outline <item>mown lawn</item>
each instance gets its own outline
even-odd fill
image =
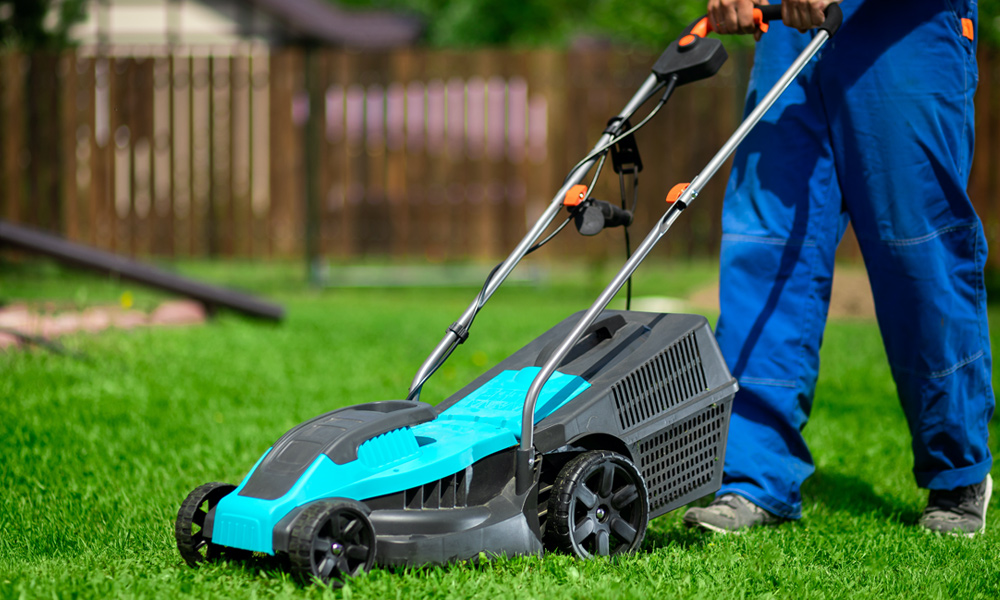
[[[719,537],[685,530],[678,510],[653,522],[642,552],[622,559],[583,561],[556,555],[408,570],[376,570],[338,590],[302,585],[273,567],[224,563],[193,570],[183,564],[173,542],[173,521],[180,502],[191,489],[206,481],[239,481],[259,456],[287,427],[344,404],[403,397],[415,369],[475,292],[471,289],[384,289],[311,291],[302,284],[298,265],[189,265],[180,269],[208,279],[257,290],[287,305],[288,321],[278,326],[223,313],[206,326],[105,333],[62,340],[73,356],[36,349],[0,354],[0,597],[343,598],[740,598],[745,597],[1000,598],[1000,492],[994,496],[986,535],[973,540],[941,538],[920,532],[914,525],[927,495],[912,484],[909,438],[873,321],[840,321],[829,324],[814,417],[806,431],[819,471],[806,485],[803,521],[736,537]],[[572,311],[585,307],[599,292],[598,280],[585,270],[544,285],[502,289],[477,320],[470,340],[428,386],[423,399],[438,401]],[[51,266],[0,264],[0,300],[61,299],[80,304],[117,300],[123,291],[134,291],[136,305],[153,305],[160,295]],[[637,293],[680,296],[714,276],[710,265],[644,265]],[[997,454],[1000,430],[994,422],[992,444]],[[994,340],[1000,336],[1000,312],[994,319]]]

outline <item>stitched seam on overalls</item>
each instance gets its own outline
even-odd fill
[[[751,384],[777,387],[790,388],[794,389],[798,387],[798,382],[793,380],[787,380],[771,379],[751,377],[740,377],[738,381],[742,384]]]
[[[816,246],[816,242],[808,240],[789,240],[785,238],[757,236],[742,234],[723,234],[722,239],[728,241],[738,241],[781,246],[793,246],[812,247]]]
[[[958,225],[943,228],[916,238],[910,238],[890,240],[882,240],[882,242],[888,246],[907,246],[918,245],[937,238],[947,233],[963,230],[973,229],[977,226],[974,224],[968,224],[966,225]]]
[[[985,356],[985,351],[981,350],[976,353],[959,361],[959,362],[946,369],[929,373],[925,373],[912,369],[892,365],[892,368],[897,371],[928,379],[933,379],[945,377],[952,374],[961,368],[968,365]]]

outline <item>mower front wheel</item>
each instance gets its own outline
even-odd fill
[[[213,543],[205,534],[204,529],[207,516],[220,500],[236,489],[236,485],[214,482],[204,484],[193,490],[184,500],[179,510],[175,525],[175,537],[180,554],[189,566],[195,567],[204,562],[219,559],[223,554],[223,547]]]
[[[643,542],[648,520],[648,502],[646,486],[640,473],[629,459],[612,451],[596,450],[582,453],[566,464],[560,471],[555,481],[550,498],[549,522],[546,528],[547,546],[584,558],[613,555],[635,551]]]
[[[371,569],[375,561],[376,538],[373,526],[368,516],[369,510],[361,503],[347,499],[317,501],[306,507],[294,522],[289,540],[288,553],[293,571],[307,579],[314,578],[325,584],[329,583],[340,584],[345,578],[358,575]]]

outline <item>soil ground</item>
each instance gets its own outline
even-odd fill
[[[829,318],[848,318],[873,319],[875,315],[874,304],[866,272],[862,269],[846,267],[842,269],[838,267],[835,271],[831,296]],[[697,289],[687,300],[691,305],[701,311],[719,312],[718,297],[718,283]]]

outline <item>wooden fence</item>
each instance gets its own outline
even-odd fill
[[[332,262],[374,257],[416,257],[437,260],[503,257],[550,201],[569,168],[589,150],[602,129],[644,80],[656,55],[616,50],[501,52],[405,51],[378,53],[287,50],[230,55],[129,58],[0,54],[0,218],[38,226],[97,247],[130,255],[177,257],[301,257],[310,238],[314,249]],[[738,123],[750,57],[736,52],[718,76],[680,90],[666,107],[637,137],[645,167],[640,177],[636,235],[642,236],[664,209],[663,198],[673,184],[695,176]],[[999,258],[1000,214],[996,163],[1000,160],[1000,83],[992,55],[982,55],[977,117],[978,145],[970,191],[986,223],[994,259]],[[673,256],[713,255],[717,250],[725,170],[704,191],[695,210],[687,212],[656,252]],[[619,256],[621,231],[602,233],[611,240],[587,240],[568,232],[552,244],[556,255]],[[619,183],[609,168],[596,196],[617,202]],[[849,256],[858,253],[852,241],[842,251]]]

